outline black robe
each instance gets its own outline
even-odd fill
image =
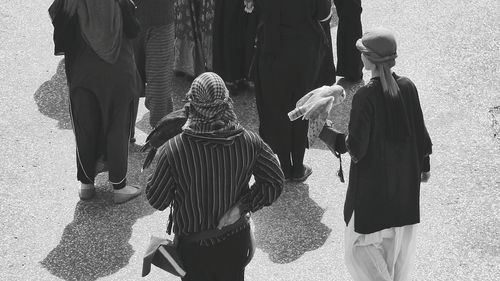
[[[419,100],[417,89],[410,79],[394,75],[400,89],[410,126],[410,137],[405,141],[391,141],[386,136],[386,111],[380,78],[374,78],[366,85],[359,89],[353,98],[346,144],[352,159],[350,169],[349,182],[344,209],[344,218],[347,225],[354,211],[355,232],[363,234],[372,233],[383,229],[419,223],[420,219],[419,207],[420,181],[421,172],[429,170],[429,160],[428,155],[432,153],[432,143],[426,128]]]
[[[62,1],[56,0],[49,9],[54,28],[55,55],[64,54],[66,71],[70,95],[70,109],[77,146],[77,179],[84,183],[92,183],[96,173],[96,162],[101,158],[108,162],[110,182],[117,184],[124,182],[127,170],[128,144],[132,128],[134,124],[132,101],[138,96],[141,89],[140,78],[135,64],[131,38],[138,33],[138,24],[132,14],[133,8],[128,1],[102,0],[92,0],[78,1],[74,9],[66,10]]]
[[[342,76],[351,81],[356,81],[362,78],[362,71],[363,65],[360,57],[360,53],[355,46],[357,40],[362,37],[362,33],[361,12],[362,14],[361,0],[332,0],[334,2],[339,20],[337,31],[337,76]]]
[[[249,74],[250,66],[254,52],[254,44],[258,20],[257,9],[254,9],[250,14],[244,11],[243,0],[217,0],[215,3],[215,13],[213,35],[213,70],[227,82],[234,82],[243,79],[250,79]]]
[[[256,69],[256,100],[259,117],[259,132],[264,141],[269,144],[275,153],[290,153],[293,149],[304,148],[308,147],[307,138],[308,121],[299,120],[291,122],[286,114],[293,109],[297,101],[316,86],[318,74],[327,44],[327,39],[319,21],[329,16],[331,4],[329,0],[266,0],[257,2],[262,13],[258,35]]]

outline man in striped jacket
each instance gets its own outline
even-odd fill
[[[146,190],[147,199],[154,208],[164,210],[171,205],[173,210],[173,231],[178,242],[178,251],[187,273],[183,281],[203,280],[232,281],[244,280],[244,268],[251,258],[253,250],[251,229],[248,214],[271,204],[278,198],[282,191],[284,176],[277,159],[272,151],[257,134],[248,131],[239,125],[233,109],[232,101],[223,80],[214,73],[206,72],[195,79],[186,97],[190,104],[188,118],[182,133],[171,139],[160,149],[158,162],[154,173],[149,180]],[[253,174],[255,183],[249,188],[249,180]]]

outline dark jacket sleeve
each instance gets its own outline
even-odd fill
[[[430,172],[430,159],[429,155],[432,154],[432,142],[430,136],[426,127],[420,102],[419,100],[418,91],[415,85],[410,81],[410,83],[414,97],[414,101],[416,110],[415,115],[415,127],[417,136],[417,142],[420,160],[421,161],[420,166],[423,172]]]
[[[141,28],[140,24],[136,16],[136,8],[135,3],[129,0],[119,0],[118,2],[120,6],[123,20],[123,31],[127,38],[136,38]]]
[[[250,212],[254,212],[262,208],[262,207],[271,205],[280,195],[282,191],[284,180],[284,176],[277,159],[269,146],[261,141],[262,146],[253,169],[253,174],[256,182],[250,187],[250,191],[241,197],[241,204],[242,213]]]
[[[49,8],[48,10],[54,29],[53,37],[54,45],[54,55],[64,55],[70,48],[72,43],[78,27],[75,23],[76,19],[75,14],[75,10],[66,11],[64,8],[64,1],[60,0],[55,0]]]
[[[352,159],[355,163],[361,160],[365,155],[367,151],[370,139],[370,134],[373,111],[373,107],[360,89],[353,97],[352,106],[348,128],[348,134],[346,140],[346,147],[350,154]]]

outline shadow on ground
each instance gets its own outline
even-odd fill
[[[93,280],[113,274],[126,266],[134,253],[133,246],[128,243],[132,234],[132,227],[138,219],[152,214],[154,210],[148,203],[143,195],[126,203],[119,205],[115,205],[112,200],[112,187],[107,181],[108,173],[102,173],[96,179],[97,194],[95,198],[89,201],[79,201],[76,206],[73,221],[65,227],[60,242],[40,263],[52,274],[64,280]],[[140,173],[140,168],[144,159],[142,154],[138,153],[139,147],[131,144],[129,158],[129,172],[126,179],[130,184],[144,186],[149,173]]]
[[[51,78],[51,79],[43,83],[37,90],[34,95],[34,99],[38,107],[38,110],[44,115],[58,121],[57,125],[59,129],[72,129],[72,127],[69,109],[69,95],[65,71],[64,58],[59,63],[55,73]]]
[[[301,183],[287,183],[279,199],[270,206],[264,208],[252,216],[255,223],[255,235],[258,248],[268,254],[272,262],[281,264],[293,262],[299,258],[305,253],[319,248],[324,244],[330,233],[331,229],[321,222],[324,212],[324,210],[313,201],[309,196],[309,185]]]

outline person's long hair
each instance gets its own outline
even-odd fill
[[[376,64],[380,74],[380,79],[382,87],[386,109],[386,135],[388,139],[401,141],[407,139],[410,134],[409,121],[404,100],[397,82],[392,74],[391,68],[395,65],[395,59],[387,62],[379,64]]]

